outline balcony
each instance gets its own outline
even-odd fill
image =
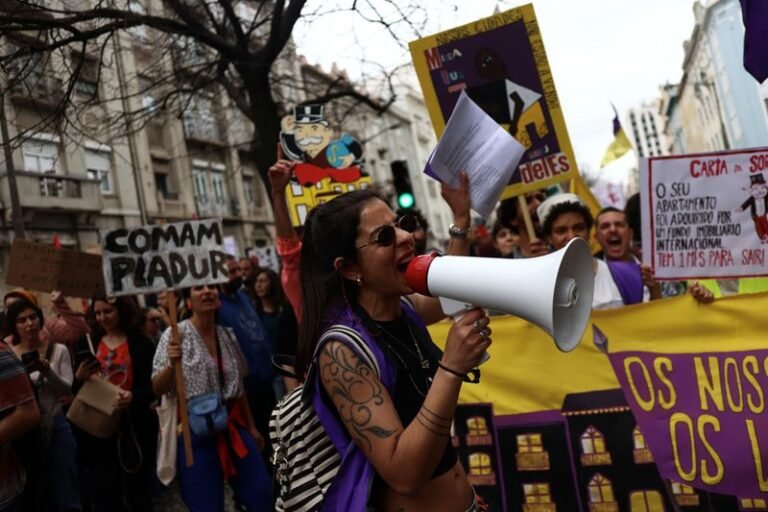
[[[649,449],[645,448],[646,449],[634,449],[633,456],[635,464],[645,464],[654,463],[654,459],[652,454]]]
[[[516,453],[516,462],[518,471],[535,471],[550,470],[550,465],[549,454],[545,451],[532,453]]]
[[[63,99],[62,81],[59,79],[46,74],[41,75],[34,73],[30,73],[29,75],[15,82],[10,90],[10,96],[12,100],[19,103],[34,104],[42,104],[50,106],[56,105]]]
[[[581,456],[581,465],[586,467],[589,466],[594,466],[611,465],[612,461],[610,453],[606,452],[601,453],[583,454]]]
[[[28,208],[50,210],[66,210],[82,212],[101,212],[103,204],[99,180],[52,174],[42,174],[27,172],[16,172],[16,179],[19,197],[22,208]],[[7,180],[7,176],[3,176],[2,181]]]
[[[187,205],[179,199],[178,193],[167,193],[157,192],[157,199],[160,216],[171,218],[190,218],[192,212],[187,212]]]

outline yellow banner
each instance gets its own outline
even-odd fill
[[[580,345],[569,354],[558,351],[549,335],[537,327],[516,317],[492,317],[493,343],[489,351],[491,359],[481,367],[482,377],[480,384],[464,384],[460,400],[465,403],[493,403],[495,415],[508,415],[561,408],[565,394],[617,388],[619,384],[607,356],[594,345],[592,327],[587,330]],[[768,310],[768,292],[720,299],[709,305],[701,305],[688,296],[610,310],[594,311],[591,320],[607,337],[608,352],[641,351],[664,353],[727,352],[744,350],[765,349],[768,344],[766,330]],[[444,322],[429,328],[433,338],[439,345],[445,340],[450,323]]]
[[[686,510],[766,510],[768,500],[768,436],[764,416],[764,397],[768,395],[768,354],[765,330],[768,293],[721,298],[710,305],[701,305],[688,296],[593,313],[590,327],[574,352],[560,353],[546,332],[514,317],[493,317],[491,324],[494,342],[489,351],[492,358],[482,366],[481,384],[464,384],[454,420],[453,443],[479,498],[494,510],[529,512],[529,503],[547,504],[534,510],[636,512]],[[444,340],[451,324],[443,323],[430,328],[434,340]]]

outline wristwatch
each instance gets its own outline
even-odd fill
[[[469,233],[469,229],[464,229],[460,228],[453,224],[450,224],[448,232],[450,237],[457,239],[463,239],[461,240],[467,239]]]

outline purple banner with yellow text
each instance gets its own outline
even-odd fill
[[[662,354],[647,352],[622,352],[609,354],[610,360],[629,406],[648,445],[662,477],[708,491],[739,496],[766,496],[768,489],[768,419],[766,413],[766,393],[768,389],[768,349],[735,352]]]

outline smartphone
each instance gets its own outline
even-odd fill
[[[26,366],[37,360],[39,360],[39,352],[36,350],[32,351],[30,351],[22,354],[21,357],[23,364]]]
[[[76,359],[84,362],[91,365],[94,361],[98,363],[98,359],[90,351],[86,349],[87,350],[76,352]]]

